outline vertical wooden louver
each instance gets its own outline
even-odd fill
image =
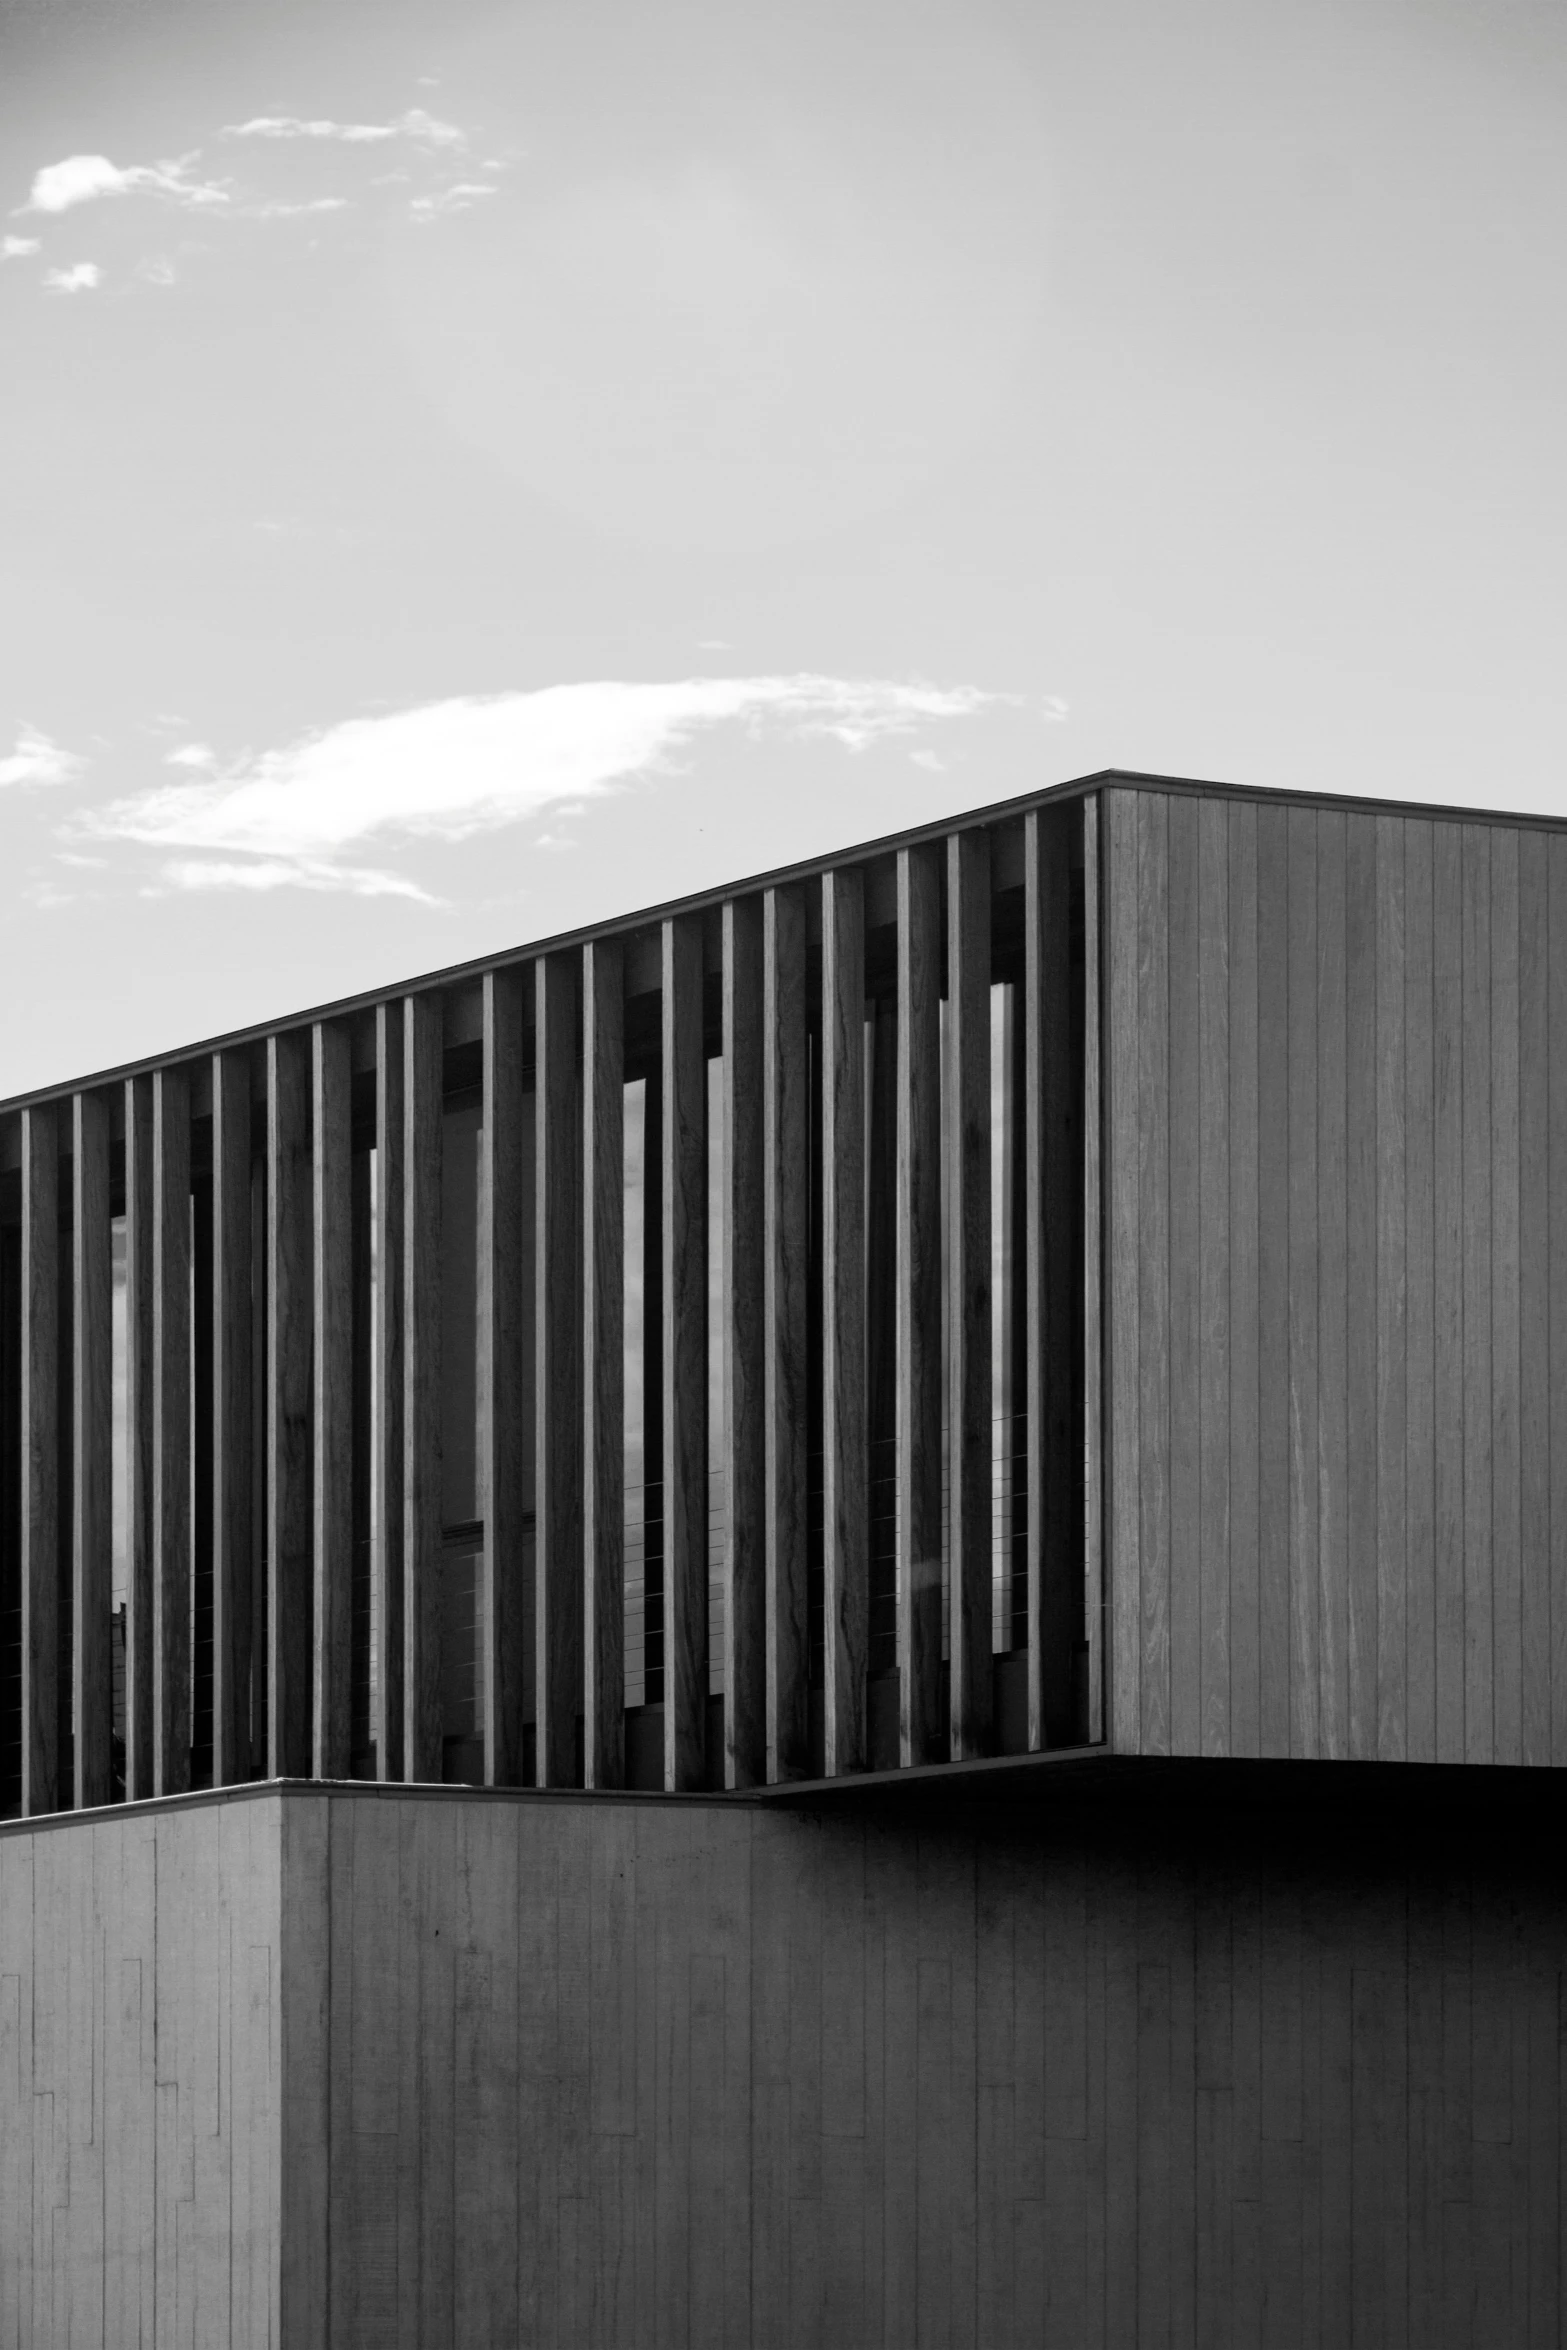
[[[24,1814],[275,1776],[732,1791],[1050,1747],[1102,1732],[1103,1569],[1099,1492],[1099,869],[1143,888],[1171,834],[1151,815],[1102,837],[1092,797],[971,822],[180,1059],[0,1117],[0,1214],[13,1219],[3,1377],[19,1453],[4,1568],[18,1592],[16,1790]]]

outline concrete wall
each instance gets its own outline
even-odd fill
[[[129,2350],[151,2344],[262,2350],[279,2343],[279,2187],[282,2073],[281,1798],[275,1794],[213,1803],[198,1800],[0,1828],[0,2350]]]
[[[813,2346],[1191,2345],[1465,2343],[1492,2350],[1560,2341],[1566,1905],[1554,1834],[1495,1773],[1377,1773],[1371,1783],[1314,1766],[1283,1788],[1258,1765],[1045,1764],[1013,1791],[826,1798],[812,1811],[677,1800],[301,1786],[0,1832],[0,2347],[263,2344],[286,2350]]]

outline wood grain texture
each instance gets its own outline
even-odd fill
[[[154,1553],[152,1494],[153,1383],[152,1379],[153,1217],[151,1079],[144,1077],[125,1081],[126,1318],[126,1498],[125,1785],[127,1800],[140,1800],[152,1794],[152,1564]]]
[[[106,1097],[79,1093],[72,1099],[72,1441],[71,1445],[72,1705],[75,1804],[80,1810],[109,1801],[112,1779],[112,1696],[110,1639],[113,1567],[112,1482],[113,1406],[112,1284],[110,1212],[110,1121]]]
[[[1491,1354],[1487,1381],[1491,1424],[1492,1652],[1490,1670],[1494,1713],[1485,1759],[1512,1766],[1523,1761],[1521,1347],[1520,840],[1517,831],[1497,827],[1490,835],[1490,1108],[1489,1231],[1491,1266]]]
[[[371,1469],[375,1531],[372,1552],[377,1653],[372,1674],[373,1718],[377,1777],[385,1782],[404,1778],[403,1707],[404,1538],[403,1525],[404,1148],[403,1009],[395,1002],[378,1006],[375,1018],[376,1111],[373,1210],[376,1255],[373,1378],[375,1431]]]
[[[1136,794],[1113,789],[1104,795],[1106,1021],[1107,1363],[1109,1466],[1108,1578],[1111,1633],[1109,1662],[1111,1742],[1117,1751],[1137,1752],[1141,1743],[1140,1680],[1139,1304],[1137,1182],[1137,1044],[1138,1018]],[[1039,1211],[1036,1170],[1041,1162],[1036,1109],[1041,1084],[1030,1051],[1027,1076],[1028,1130],[1025,1251],[1030,1264],[1038,1252]],[[1041,1354],[1031,1278],[1028,1327],[1029,1492],[1037,1495],[1040,1476],[1037,1403]],[[1028,999],[1036,1001],[1038,944],[1033,921],[1028,922]],[[1029,1573],[1030,1641],[1038,1620],[1032,1533]],[[1039,1704],[1030,1680],[1030,1745],[1041,1736]],[[1027,868],[1033,869],[1036,852],[1026,818]]]
[[[706,1364],[707,1269],[706,1081],[702,1010],[702,937],[699,919],[682,917],[665,922],[661,929],[662,1163],[662,1335],[664,1558],[664,1688],[665,1786],[672,1791],[698,1787],[705,1775],[705,1714],[707,1691],[707,1449]]]
[[[535,1693],[537,1784],[562,1787],[577,1783],[576,1720],[583,1684],[583,1565],[580,1253],[580,1161],[582,1125],[578,1047],[581,972],[579,957],[564,954],[541,958],[535,966],[536,1108],[536,1436]]]
[[[1550,1117],[1551,1083],[1549,856],[1525,839],[1518,853],[1518,957],[1519,1355],[1521,1732],[1521,1760],[1528,1765],[1546,1765],[1551,1757],[1550,1258]]]
[[[1172,1752],[1201,1752],[1205,1611],[1203,1486],[1202,1149],[1202,996],[1201,803],[1185,796],[1168,804],[1167,898],[1168,1088],[1166,1159],[1168,1182],[1166,1283],[1168,1296],[1169,1747]]]
[[[922,847],[899,851],[897,865],[898,992],[897,1063],[897,1641],[900,1759],[904,1766],[938,1760],[941,1749],[942,1584],[941,1579],[941,1312],[940,1083],[941,869],[937,850]]]
[[[1321,1653],[1322,1605],[1320,1552],[1318,1380],[1320,1246],[1318,1220],[1319,1159],[1318,960],[1319,815],[1316,811],[1291,808],[1287,813],[1288,1155],[1287,1228],[1288,1236],[1289,1556],[1289,1752],[1297,1757],[1317,1758],[1321,1747]]]
[[[1141,1632],[1141,1748],[1151,1754],[1168,1754],[1170,1743],[1171,1660],[1170,1451],[1170,1162],[1169,810],[1165,799],[1143,794],[1137,803],[1138,1113],[1138,1193]]]
[[[727,902],[722,915],[722,1030],[721,1141],[725,1259],[721,1275],[723,1300],[723,1499],[725,1526],[722,1578],[722,1611],[725,1785],[753,1787],[766,1778],[766,1434],[763,996],[763,907],[759,897]]]
[[[406,997],[403,1007],[403,1340],[403,1740],[405,1777],[409,1782],[440,1780],[443,1774],[441,1551],[442,1517],[441,1269],[443,1142],[443,1036],[441,999],[430,993]]]
[[[485,1784],[514,1785],[522,1782],[526,1647],[524,1527],[528,1431],[524,1413],[523,1314],[526,1236],[523,1223],[524,982],[519,972],[487,972],[482,983],[483,1123],[480,1136],[479,1225],[477,1250],[479,1511],[485,1533],[478,1600],[478,1704]]]
[[[338,1024],[317,1022],[311,1032],[312,1140],[311,1177],[312,1255],[312,1550],[313,1556],[312,1723],[313,1776],[325,1779],[348,1778],[352,1738],[353,1405],[352,1236],[350,1060],[348,1032]]]
[[[1436,1760],[1435,1328],[1436,1303],[1435,1077],[1437,1067],[1433,975],[1433,830],[1428,822],[1413,822],[1404,832],[1405,873],[1404,1074],[1406,1302],[1405,1376],[1406,1640],[1405,1662],[1406,1760]]]
[[[1237,1744],[1232,1687],[1231,1564],[1231,1296],[1232,1226],[1230,1104],[1230,810],[1212,802],[1198,805],[1196,944],[1197,990],[1197,1352],[1199,1651],[1198,1748],[1206,1754],[1228,1754]]]
[[[190,1106],[187,1075],[182,1068],[155,1071],[152,1088],[153,1224],[153,1635],[152,1640],[153,1794],[177,1794],[190,1786],[191,1406]]]
[[[865,1271],[865,952],[863,876],[855,869],[824,875],[822,887],[822,1348],[824,1724],[824,1770],[829,1776],[862,1769],[867,1761],[866,1696],[869,1620],[869,1509],[867,1471]]]
[[[991,1281],[991,855],[988,835],[972,828],[951,836],[947,844],[947,1246],[950,1748],[954,1760],[988,1752],[993,1740]]]
[[[1083,1368],[1085,1484],[1084,1521],[1084,1623],[1087,1653],[1088,1697],[1086,1731],[1090,1744],[1103,1742],[1108,1727],[1105,1557],[1106,1462],[1104,1436],[1106,1398],[1104,1324],[1106,1290],[1103,1259],[1105,1214],[1104,1185],[1105,1107],[1103,1076],[1102,841],[1103,794],[1087,796],[1082,803],[1084,881],[1083,1148]]]
[[[619,940],[594,941],[583,949],[583,1246],[584,1742],[585,1786],[614,1789],[624,1783],[625,1623],[625,1268],[624,953]]]
[[[1547,1150],[1551,1178],[1548,1235],[1550,1274],[1549,1395],[1550,1550],[1549,1563],[1551,1666],[1551,1761],[1558,1765],[1567,1763],[1567,1183],[1561,1176],[1567,1165],[1567,1059],[1558,1047],[1550,1062]],[[1559,1040],[1567,1031],[1567,844],[1555,837],[1547,844],[1548,1016],[1550,1034]]]
[[[251,1766],[252,1604],[255,1573],[254,1545],[253,1410],[252,1121],[249,1056],[237,1051],[214,1054],[212,1069],[213,1431],[213,1778],[219,1785],[249,1779]]]
[[[311,1041],[308,1033],[270,1038],[267,1050],[267,1514],[268,1776],[309,1776],[312,1762],[313,1531],[311,1376],[313,1321],[311,1227]]]
[[[1463,1254],[1464,1180],[1463,1147],[1463,939],[1461,877],[1462,829],[1454,824],[1433,825],[1431,901],[1433,1069],[1433,1445],[1432,1542],[1434,1561],[1433,1663],[1436,1761],[1463,1761],[1465,1700]]]
[[[1491,836],[1489,828],[1464,827],[1460,846],[1462,1234],[1461,1241],[1462,1455],[1463,1751],[1466,1761],[1490,1760],[1495,1737],[1493,1491],[1492,1037],[1492,971]]]
[[[1359,1540],[1369,1544],[1375,1608],[1375,1753],[1385,1760],[1403,1760],[1408,1744],[1408,1554],[1407,1550],[1408,1362],[1408,1196],[1406,1170],[1406,1040],[1407,972],[1405,941],[1406,826],[1396,818],[1380,818],[1374,828],[1374,957],[1372,1020],[1374,1062],[1372,1125],[1374,1217],[1374,1500],[1371,1526],[1359,1529]]]
[[[1348,1432],[1348,1057],[1346,967],[1347,872],[1345,818],[1325,811],[1317,819],[1316,1127],[1317,1323],[1317,1421],[1315,1606],[1318,1649],[1318,1734],[1322,1756],[1338,1760],[1350,1751],[1350,1662]]]
[[[1289,1179],[1291,1140],[1289,1117],[1289,812],[1282,808],[1257,809],[1258,1158],[1259,1670],[1260,1750],[1264,1756],[1285,1757],[1291,1750],[1290,1515],[1291,1416],[1289,1372]]]
[[[804,1775],[808,1766],[808,1678],[806,1621],[807,1423],[808,1148],[805,909],[800,890],[782,887],[763,893],[762,1044],[763,1130],[763,1339],[766,1424],[764,1461],[766,1698],[765,1763],[768,1781]]]
[[[59,1152],[56,1110],[50,1105],[22,1112],[21,1363],[20,1399],[23,1466],[19,1566],[20,1591],[21,1807],[25,1817],[54,1811],[59,1799],[59,1690],[60,1538],[58,1484],[59,1431]]]

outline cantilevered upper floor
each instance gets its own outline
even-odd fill
[[[1567,828],[1108,775],[0,1107],[0,1811],[34,1813],[264,1776],[730,1788],[1105,1744],[1126,1752],[1567,1762],[1567,1181],[1567,956]]]

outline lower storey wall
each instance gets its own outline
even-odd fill
[[[1563,1974],[1567,1925],[1556,1847],[1536,1829],[1509,1837],[1494,1801],[1482,1824],[1112,1803],[783,1810],[577,1798],[465,1799],[359,1791],[293,1797],[289,1894],[319,1921],[296,1993],[317,2037],[292,2103],[284,2171],[297,2182],[285,2252],[288,2344],[473,2350],[484,2344],[766,2346],[1147,2345],[1556,2344],[1561,2332]]]

